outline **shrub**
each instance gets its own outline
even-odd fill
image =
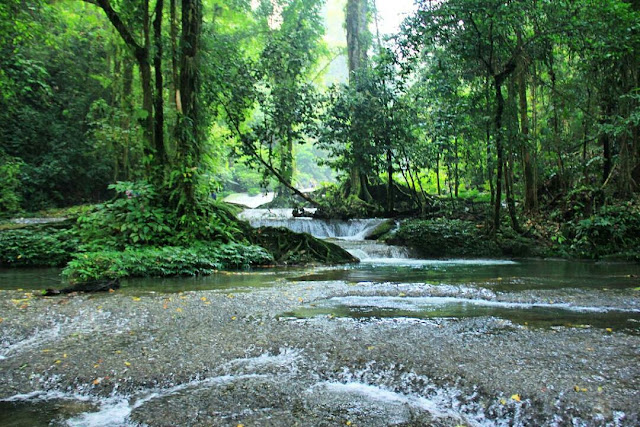
[[[172,231],[168,221],[170,215],[165,209],[155,206],[156,192],[152,186],[144,182],[119,182],[108,187],[116,191],[116,197],[110,202],[96,206],[94,211],[86,215],[81,216],[78,220],[80,235],[85,242],[89,242],[91,248],[101,248],[122,249],[128,246],[146,244],[150,245],[164,243],[169,237]]]
[[[405,244],[417,250],[421,256],[438,258],[456,256],[499,256],[503,253],[496,243],[482,233],[473,222],[461,220],[451,220],[443,218],[429,220],[410,220],[402,223],[392,240],[397,243]]]
[[[68,263],[62,274],[72,282],[79,282],[97,279],[129,277],[153,277],[206,275],[220,269],[245,269],[252,266],[273,263],[273,257],[263,248],[256,246],[235,243],[225,244],[209,244],[200,242],[191,247],[154,247],[132,248],[122,251],[99,251],[76,254],[73,260]]]
[[[638,207],[628,204],[602,207],[589,217],[569,223],[565,231],[571,242],[571,248],[579,257],[598,258],[613,254],[624,253],[633,258],[640,258],[640,213]]]
[[[62,266],[71,258],[71,254],[76,251],[79,241],[77,234],[74,230],[49,227],[32,227],[0,231],[0,266],[36,267],[41,266]]]

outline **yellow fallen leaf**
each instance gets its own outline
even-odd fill
[[[116,350],[115,352],[116,354],[120,354],[123,352],[120,350]]]
[[[139,297],[132,297],[132,300],[135,301],[139,301],[142,299]]]
[[[96,309],[100,310],[104,307],[101,305],[100,305],[96,307],[98,308]]]
[[[237,424],[237,426],[235,427],[244,427],[244,425],[242,424]]]
[[[163,304],[163,309],[167,309],[168,308],[168,304],[164,303],[166,304]]]
[[[606,330],[608,333],[612,333],[613,331],[613,329],[611,328],[606,328]]]
[[[507,403],[507,402],[505,398],[501,398],[500,401],[500,402],[502,405],[506,405]]]
[[[67,358],[67,354],[65,354],[67,353],[63,354],[63,358]]]
[[[352,422],[348,420],[344,423],[348,426],[352,425]]]
[[[375,346],[371,345],[367,347],[367,350],[371,350],[375,348]]]
[[[397,295],[400,297],[405,297],[406,295],[406,293],[402,292],[401,292]]]
[[[298,300],[301,304],[303,302],[303,298],[301,297],[299,297]]]
[[[17,259],[21,259],[22,258],[22,254],[21,254],[17,256]]]
[[[518,402],[521,402],[521,398],[519,394],[515,394],[511,396],[511,399]]]
[[[128,367],[129,366],[131,366],[131,363],[126,361],[125,360],[124,365]]]
[[[201,299],[201,301],[205,302],[208,300],[206,299],[208,298],[204,297],[199,298]]]
[[[602,393],[603,391],[603,387],[599,386],[597,389],[598,393]]]
[[[110,293],[114,293],[116,291],[114,289],[110,288],[109,288],[108,292]]]
[[[178,308],[177,307],[176,312],[182,312],[183,311],[182,308]]]
[[[57,360],[53,363],[58,364],[62,363],[61,362],[61,360]]]
[[[93,385],[97,385],[100,384],[101,380],[101,378],[99,378],[95,379],[92,383]]]
[[[99,364],[93,364],[95,365],[92,367],[97,368],[99,367]]]
[[[232,316],[231,319],[231,320],[235,320],[238,318],[236,316]]]
[[[577,392],[587,392],[588,390],[587,388],[581,387],[577,385],[574,386],[574,391]]]

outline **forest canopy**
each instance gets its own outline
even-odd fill
[[[326,4],[321,0],[88,0],[82,1],[5,0],[0,7],[0,209],[6,214],[105,200],[113,196],[116,181],[151,185],[160,205],[177,215],[185,226],[206,217],[211,194],[272,189],[285,206],[300,203],[346,207],[349,215],[428,214],[440,198],[469,198],[488,202],[487,227],[497,232],[504,217],[515,231],[542,209],[571,201],[571,209],[586,218],[610,200],[636,201],[640,180],[640,0],[420,0],[397,34],[380,34],[375,1],[355,0]],[[327,16],[343,16],[344,41],[327,36]],[[323,186],[323,199],[300,192],[300,188]],[[341,63],[348,77],[334,77]]]

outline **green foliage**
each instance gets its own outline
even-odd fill
[[[416,249],[421,256],[438,258],[463,256],[468,257],[476,256],[487,257],[498,257],[502,255],[500,247],[492,240],[487,237],[473,222],[461,220],[451,220],[443,218],[431,220],[415,220],[403,221],[392,241],[406,244]]]
[[[151,184],[144,182],[119,182],[108,187],[117,193],[112,201],[97,206],[95,210],[85,215],[80,216],[78,220],[81,238],[88,245],[84,248],[92,252],[100,248],[121,249],[134,246],[175,245],[190,245],[194,240],[207,239],[228,242],[242,240],[242,231],[239,227],[234,213],[223,203],[217,203],[209,200],[193,206],[190,213],[179,215],[165,207],[162,199]]]
[[[640,209],[631,203],[612,206],[603,206],[592,215],[586,218],[574,220],[565,227],[565,233],[571,243],[570,247],[572,251],[580,257],[595,258],[600,258],[607,255],[622,254],[630,258],[640,259]]]
[[[0,211],[4,214],[12,214],[18,212],[20,209],[20,197],[19,193],[20,183],[19,176],[21,168],[24,164],[18,159],[12,159],[0,155]]]
[[[315,194],[321,197],[319,200],[320,206],[316,214],[317,217],[331,218],[340,218],[344,219],[374,217],[382,214],[380,207],[374,204],[366,202],[354,195],[345,197],[340,188],[335,185],[327,185]]]
[[[54,266],[62,266],[71,258],[71,254],[77,250],[80,241],[75,231],[71,229],[61,229],[53,227],[41,227],[29,227],[0,231],[0,266],[23,267]]]
[[[120,249],[133,245],[151,245],[165,243],[172,235],[174,230],[170,226],[171,215],[166,209],[157,206],[157,195],[152,185],[144,182],[119,182],[108,187],[116,192],[115,198],[110,202],[96,206],[96,210],[78,219],[80,234],[84,241],[88,243],[90,248],[98,248],[102,247]]]
[[[96,70],[108,70],[105,60],[109,44],[104,42],[105,32],[96,16],[89,11],[94,6],[60,6],[65,12],[46,2],[32,0],[17,2],[13,0],[0,8],[0,93],[0,150],[23,164],[19,174],[20,184],[16,189],[23,210],[34,210],[92,200],[105,194],[106,184],[113,171],[110,151],[94,146],[87,130],[87,116],[93,101],[102,98],[109,98],[109,91],[94,79],[87,79],[87,75]]]
[[[104,279],[128,277],[155,277],[203,275],[210,274],[220,269],[244,269],[254,266],[273,263],[273,257],[261,247],[234,243],[226,244],[214,244],[202,242],[195,242],[191,247],[177,247],[173,246],[155,247],[131,248],[124,251],[99,251],[76,254],[63,271],[62,275],[72,282],[80,282],[97,279]]]

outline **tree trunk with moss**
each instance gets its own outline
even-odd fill
[[[176,205],[179,213],[185,214],[191,212],[198,205],[196,190],[197,185],[198,169],[200,165],[202,136],[198,104],[199,73],[198,65],[202,17],[202,0],[182,0],[182,23],[181,48],[179,66],[180,70],[177,103],[178,116],[176,127],[176,159],[172,173],[175,182],[170,182],[172,203]]]
[[[356,86],[359,72],[366,66],[367,60],[367,51],[369,44],[368,40],[367,17],[367,0],[348,0],[346,8],[346,25],[348,60],[349,82],[350,86]],[[354,196],[366,201],[370,201],[373,199],[368,189],[368,179],[366,171],[362,170],[364,163],[359,154],[363,151],[362,141],[351,141],[353,149],[353,157],[346,192],[347,196]]]

